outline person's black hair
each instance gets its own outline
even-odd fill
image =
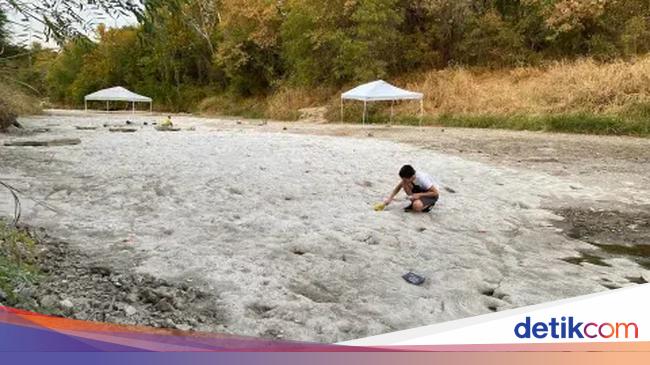
[[[399,176],[402,178],[410,178],[414,176],[415,174],[416,173],[414,168],[410,165],[405,165],[400,169],[399,173]]]

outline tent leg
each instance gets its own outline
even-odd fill
[[[132,102],[132,113],[135,114],[135,102]]]
[[[84,103],[85,105],[85,112],[87,113],[88,110],[87,101],[86,99]]]
[[[365,128],[366,115],[367,109],[367,101],[364,101],[364,108],[363,113],[362,124]]]
[[[343,98],[341,98],[340,101],[340,120],[342,124],[344,120],[344,112],[343,107],[344,109],[343,102]]]
[[[154,112],[153,111],[152,102],[150,102],[150,113]]]
[[[109,112],[109,101],[106,101],[106,111]]]
[[[420,119],[419,124],[420,122],[420,128],[422,125],[423,118],[424,112],[424,103],[422,98],[420,101]]]
[[[392,124],[393,116],[393,111],[394,101],[391,101],[391,107],[390,122],[389,124]]]

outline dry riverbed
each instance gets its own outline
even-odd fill
[[[157,132],[152,125],[160,116],[55,112],[47,115],[21,119],[28,132],[0,136],[0,179],[22,191],[23,222],[49,233],[41,248],[48,279],[27,293],[32,301],[25,306],[52,308],[53,313],[84,319],[323,342],[341,341],[641,283],[649,279],[650,215],[650,139],[483,130],[270,122],[176,116],[177,132]],[[406,162],[434,174],[445,187],[439,204],[430,215],[403,214],[400,203],[379,214],[371,209],[397,182],[396,171]],[[11,217],[14,202],[6,191],[0,191],[0,215]],[[411,270],[427,278],[422,286],[409,285],[400,276]],[[33,140],[47,142],[41,147],[19,146]],[[67,139],[81,144],[60,145]]]

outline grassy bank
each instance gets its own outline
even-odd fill
[[[615,135],[645,137],[650,137],[650,119],[626,115],[603,115],[584,113],[565,114],[529,115],[498,115],[444,114],[436,116],[425,116],[422,121],[423,126],[438,126],[470,128],[504,129],[583,134],[606,135]],[[410,125],[415,126],[420,124],[420,118],[413,116],[399,116],[394,118],[392,124],[401,125]],[[367,124],[385,124],[389,117],[383,114],[375,114],[367,119]]]
[[[505,116],[442,115],[435,120],[434,124],[446,126],[476,128],[493,128],[536,131],[609,135],[650,136],[650,123],[647,119],[643,120],[617,115],[599,115],[584,113],[565,114],[530,116],[521,115]]]
[[[650,56],[636,59],[602,63],[589,59],[551,63],[541,66],[494,70],[462,68],[452,68],[408,75],[390,81],[399,86],[423,92],[425,96],[425,124],[447,126],[600,134],[650,136]],[[339,94],[355,85],[348,85],[340,90],[319,88],[314,89],[282,87],[270,95],[253,99],[219,96],[206,99],[198,106],[198,111],[204,113],[284,120],[297,120],[301,114],[300,109],[321,106],[327,106],[325,120],[337,123],[340,119]],[[419,105],[407,102],[395,104],[395,123],[416,125]],[[376,103],[369,106],[369,123],[387,123],[390,113],[390,103]],[[345,122],[361,123],[362,103],[346,103]]]
[[[0,219],[0,304],[12,306],[22,301],[21,294],[21,288],[31,285],[38,278],[38,272],[35,252],[36,242],[27,231],[14,228],[4,221]]]

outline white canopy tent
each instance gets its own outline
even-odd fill
[[[391,122],[393,115],[393,103],[397,100],[420,100],[420,125],[422,121],[424,108],[423,99],[424,95],[422,93],[405,90],[392,85],[382,80],[379,80],[364,84],[346,92],[341,95],[341,121],[343,121],[343,100],[352,100],[363,101],[364,105],[363,120],[363,124],[365,125],[367,110],[367,103],[375,101],[391,101]]]
[[[135,113],[135,102],[150,103],[150,111],[152,111],[152,99],[148,97],[137,94],[123,87],[115,87],[101,90],[85,96],[85,110],[88,111],[88,101],[105,101],[107,112],[109,109],[109,105],[110,101],[119,101],[132,103],[133,110]]]

